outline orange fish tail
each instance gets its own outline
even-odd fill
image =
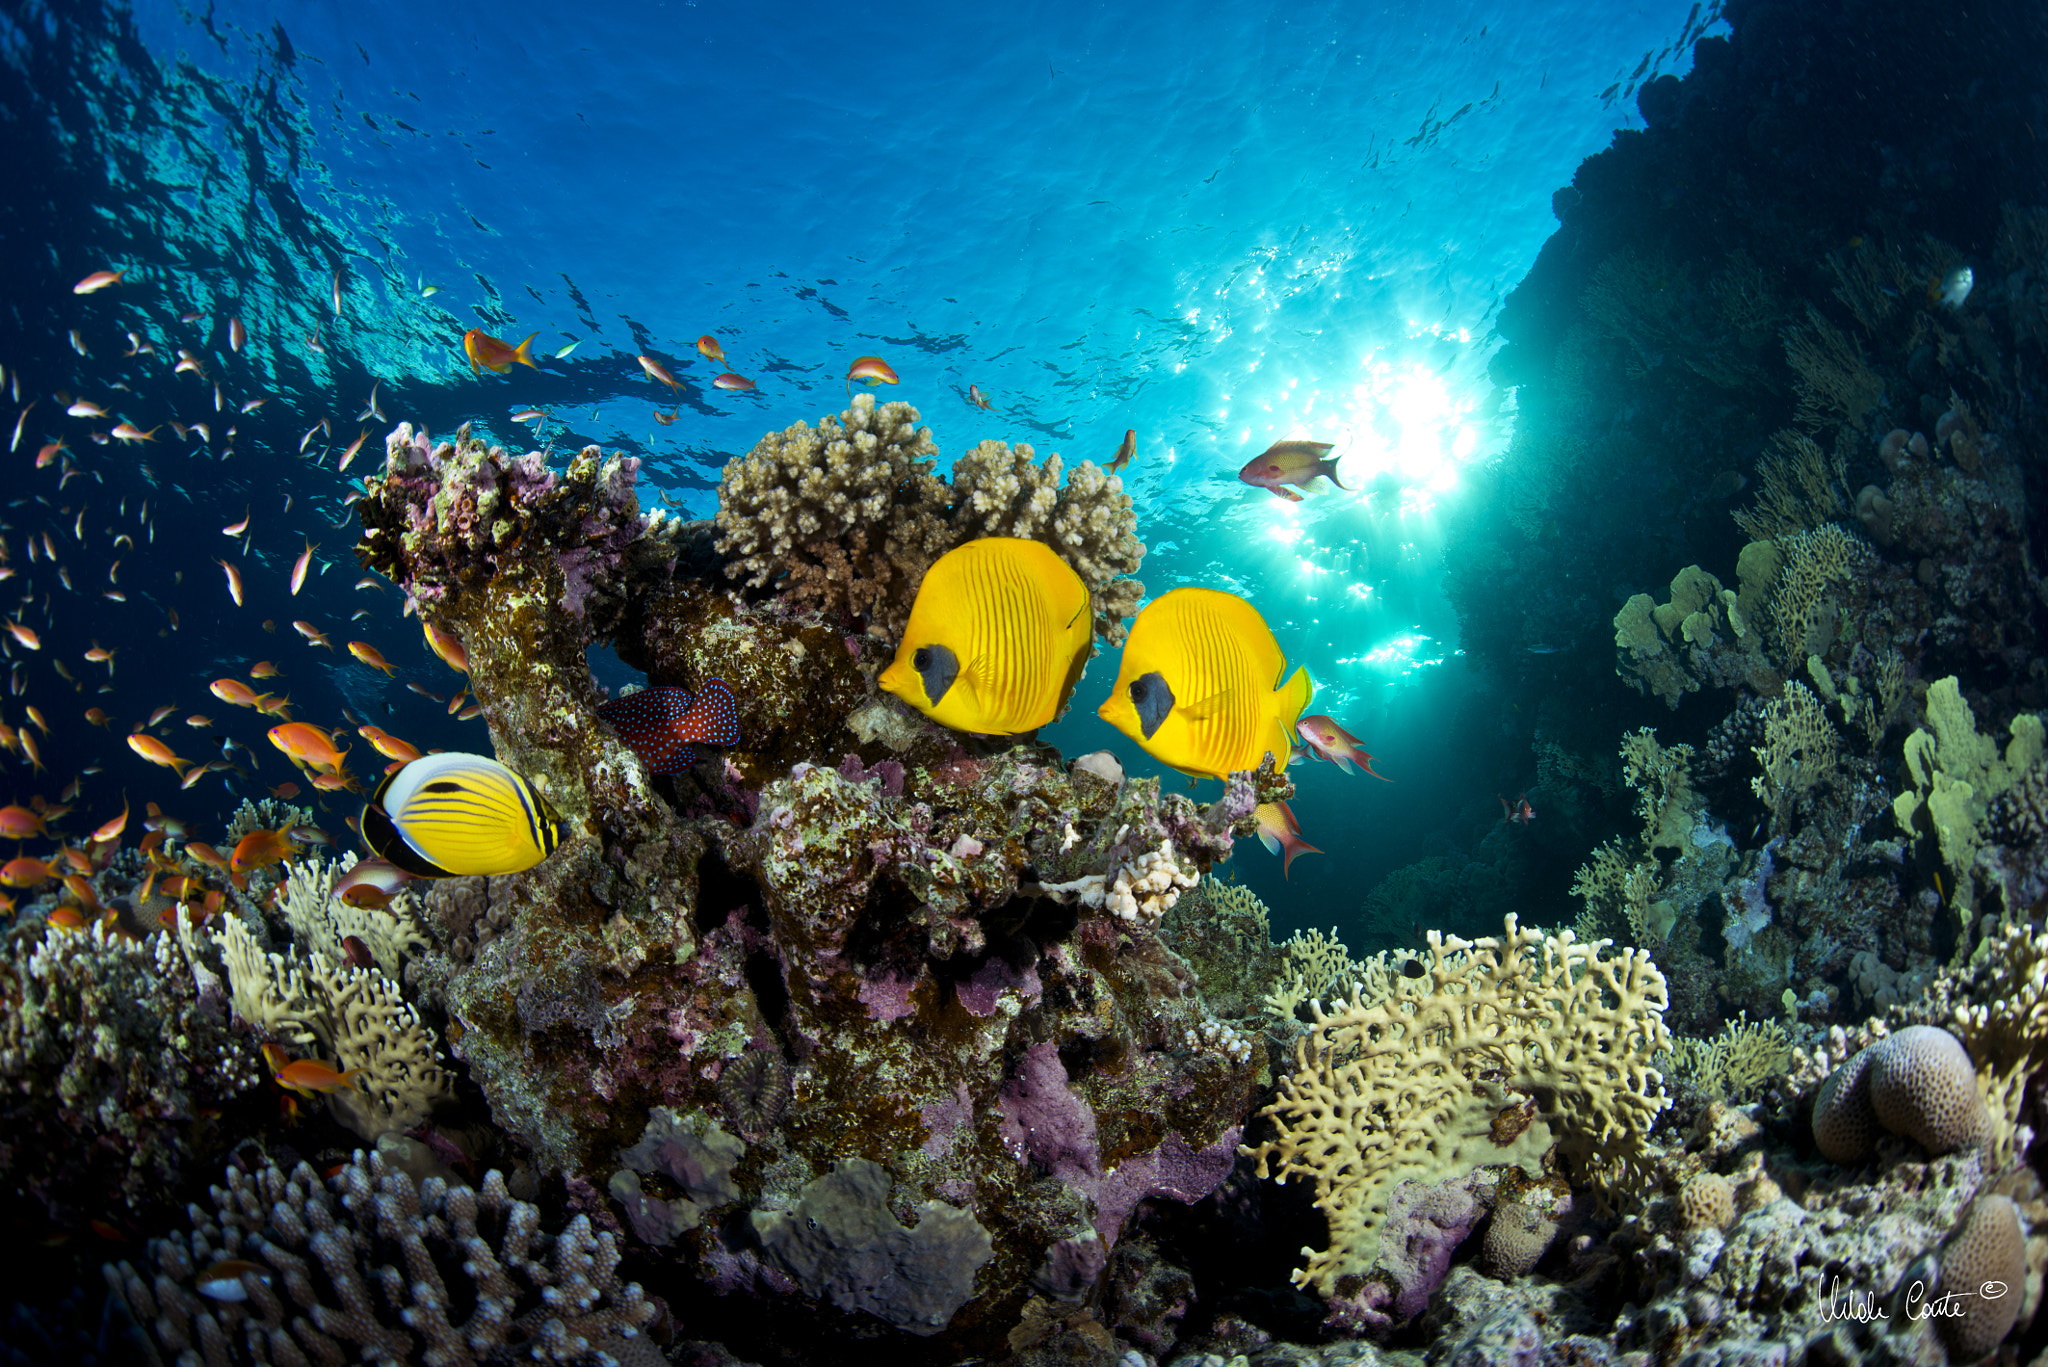
[[[1280,838],[1285,848],[1285,855],[1283,859],[1283,880],[1288,877],[1293,858],[1302,853],[1323,853],[1320,849],[1309,844],[1297,835],[1286,834]]]
[[[519,344],[512,354],[511,360],[528,365],[529,367],[538,369],[537,364],[532,357],[530,350],[531,345],[534,339],[538,335],[536,331]]]

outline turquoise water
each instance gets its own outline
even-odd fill
[[[1532,781],[1493,760],[1458,709],[1470,686],[1439,580],[1445,518],[1465,489],[1459,472],[1502,452],[1512,417],[1484,376],[1496,310],[1554,226],[1549,198],[1633,113],[1639,82],[1683,70],[1712,16],[1680,2],[1623,6],[1021,6],[995,17],[954,6],[497,6],[422,17],[410,6],[17,7],[0,21],[12,158],[33,188],[9,202],[8,369],[34,394],[112,395],[137,424],[211,420],[210,442],[98,447],[46,397],[28,437],[69,436],[90,494],[27,486],[8,516],[15,543],[78,505],[108,523],[74,552],[76,590],[19,606],[47,618],[48,650],[15,653],[8,721],[42,699],[54,782],[84,768],[82,800],[112,808],[119,791],[201,817],[294,776],[262,741],[259,719],[208,698],[208,681],[271,658],[304,716],[331,722],[342,702],[419,744],[478,745],[482,734],[401,685],[453,690],[389,595],[355,590],[337,454],[354,435],[374,384],[383,413],[444,432],[467,420],[514,442],[513,411],[545,408],[558,448],[593,442],[646,457],[646,496],[708,516],[720,467],[767,431],[841,408],[850,357],[885,355],[948,458],[987,436],[1105,463],[1130,427],[1148,588],[1203,583],[1249,596],[1320,686],[1313,705],[1357,732],[1395,787],[1306,765],[1296,813],[1324,857],[1302,860],[1283,895],[1277,862],[1250,846],[1233,863],[1291,922],[1336,920],[1381,873],[1495,818],[1495,795]],[[1235,480],[1243,460],[1288,435],[1338,442],[1353,491],[1291,504]],[[187,791],[125,752],[119,736],[160,704],[208,717],[183,752],[204,759],[225,740],[233,768]],[[1098,658],[1053,741],[1070,753],[1108,745],[1138,773],[1150,762],[1093,716],[1115,661]],[[543,369],[474,379],[459,346],[467,327],[534,341]],[[296,638],[295,618],[378,645],[400,670],[394,680]],[[637,352],[664,356],[684,383],[674,425],[659,424]],[[712,333],[757,393],[718,392],[691,344]],[[200,349],[230,411],[215,415],[208,383],[166,374],[177,345]],[[126,264],[122,286],[82,299],[68,287],[90,270]],[[249,582],[248,607],[230,604],[213,560],[232,554]],[[304,594],[286,595],[283,577],[307,542],[320,543]],[[117,650],[111,694],[80,657],[93,641]],[[123,357],[130,328],[154,342],[155,356]],[[116,557],[122,603],[93,587]],[[77,720],[93,701],[114,716],[106,733]],[[249,509],[248,547],[218,535]],[[226,346],[229,315],[250,327],[244,351]],[[123,527],[140,543],[118,557],[106,547]]]

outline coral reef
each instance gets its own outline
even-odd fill
[[[0,1080],[7,1102],[0,1110],[0,1168],[6,1172],[11,1217],[27,1228],[82,1228],[89,1218],[126,1220],[140,1214],[220,1154],[227,1138],[201,1117],[219,1113],[257,1086],[266,1073],[252,1041],[232,1031],[221,963],[189,930],[138,941],[101,923],[84,931],[20,930],[8,937],[0,966]]]
[[[233,1167],[211,1193],[212,1210],[192,1207],[190,1227],[151,1242],[143,1268],[124,1262],[106,1269],[109,1287],[164,1351],[215,1364],[363,1360],[471,1364],[498,1361],[511,1352],[548,1362],[618,1361],[658,1313],[636,1285],[619,1281],[616,1241],[580,1215],[556,1235],[545,1235],[537,1207],[511,1197],[500,1172],[489,1172],[480,1190],[431,1178],[421,1182],[360,1151],[325,1183],[303,1163],[288,1173],[269,1161],[249,1172]]]
[[[951,547],[976,537],[1001,536],[1042,540],[1068,561],[1091,592],[1099,635],[1116,645],[1143,595],[1143,585],[1129,578],[1145,555],[1121,480],[1084,460],[1061,481],[1063,465],[1056,452],[1040,465],[1031,446],[985,440],[955,460],[951,486],[933,473],[937,449],[914,408],[899,401],[876,406],[872,395],[858,395],[844,412],[763,436],[748,455],[727,465],[721,480],[716,522],[729,573],[758,588],[772,585],[791,600],[860,618],[885,645],[898,639],[925,570]]]
[[[1329,1297],[1358,1298],[1357,1282],[1385,1256],[1381,1236],[1396,1183],[1459,1179],[1482,1165],[1518,1164],[1531,1171],[1555,1144],[1580,1180],[1616,1184],[1666,1101],[1650,1059],[1664,1044],[1665,978],[1640,950],[1606,958],[1604,940],[1582,946],[1568,930],[1558,937],[1519,928],[1510,917],[1503,937],[1469,942],[1431,935],[1422,977],[1398,979],[1392,997],[1370,1003],[1354,988],[1349,1002],[1330,1012],[1312,1003],[1313,1027],[1296,1048],[1294,1073],[1282,1080],[1278,1099],[1262,1113],[1278,1121],[1279,1136],[1252,1150],[1262,1175],[1310,1178],[1331,1228],[1330,1248],[1312,1254],[1295,1279]]]
[[[1069,770],[1044,748],[976,741],[940,729],[876,691],[874,638],[849,637],[816,608],[867,616],[874,632],[910,601],[920,557],[988,531],[1043,537],[1090,579],[1106,633],[1134,600],[1130,501],[1101,473],[987,442],[942,483],[909,408],[862,399],[838,418],[773,435],[728,470],[720,524],[734,568],[772,594],[745,594],[664,552],[679,534],[653,520],[591,568],[581,617],[556,611],[566,573],[553,527],[612,525],[617,478],[559,479],[534,500],[528,458],[400,441],[365,519],[364,559],[399,580],[464,642],[500,755],[546,790],[569,824],[558,853],[527,873],[429,888],[385,928],[398,972],[449,1018],[451,1049],[503,1133],[595,1210],[620,1212],[634,1255],[668,1261],[724,1291],[805,1299],[856,1324],[967,1345],[1001,1340],[1050,1248],[1087,1234],[1110,1250],[1146,1201],[1196,1202],[1226,1179],[1264,1065],[1244,988],[1219,1013],[1161,934],[1178,903],[1252,826],[1255,805],[1292,792],[1275,767],[1233,778],[1207,807],[1084,759]],[[605,640],[658,684],[724,678],[741,712],[740,742],[690,772],[657,779],[598,720],[583,647]],[[303,868],[287,884],[288,919],[319,940],[337,913],[311,914],[325,871]],[[479,518],[446,518],[493,469],[511,536]],[[263,1004],[312,978],[240,949]],[[250,1013],[275,1032],[295,1013],[251,1001]]]

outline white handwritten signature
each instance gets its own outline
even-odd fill
[[[1967,1301],[1971,1299],[1996,1300],[2008,1293],[2008,1284],[1990,1279],[1973,1288],[1946,1291],[1930,1299],[1924,1280],[1915,1279],[1906,1290],[1903,1316],[1909,1321],[1937,1318],[1959,1318],[1967,1313]],[[1890,1319],[1889,1309],[1879,1305],[1876,1293],[1844,1286],[1838,1274],[1828,1283],[1818,1309],[1820,1321],[1852,1320],[1861,1323]]]

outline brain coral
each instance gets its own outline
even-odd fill
[[[1912,1138],[1933,1154],[1949,1153],[1966,1146],[1982,1134],[1985,1118],[1974,1067],[1960,1042],[1951,1033],[1934,1026],[1916,1026],[1897,1032],[1875,1050],[1868,1083],[1875,1117],[1888,1129]]]
[[[2004,1195],[1986,1195],[1975,1202],[1940,1259],[1942,1293],[1955,1295],[1962,1314],[1938,1320],[1954,1361],[1972,1361],[1990,1352],[2007,1336],[2021,1310],[2028,1271],[2025,1235],[2015,1202]]]
[[[1735,1218],[1733,1189],[1727,1178],[1715,1173],[1702,1173],[1686,1183],[1679,1196],[1679,1207],[1682,1224],[1691,1229],[1725,1228]]]
[[[1961,1043],[1945,1029],[1924,1025],[1910,1027],[1880,1040],[1848,1059],[1831,1073],[1816,1096],[1812,1122],[1816,1144],[1831,1161],[1846,1165],[1865,1161],[1873,1151],[1877,1125],[1915,1140],[1934,1155],[1947,1154],[1986,1139],[1990,1123],[1978,1088],[1976,1071]]]

